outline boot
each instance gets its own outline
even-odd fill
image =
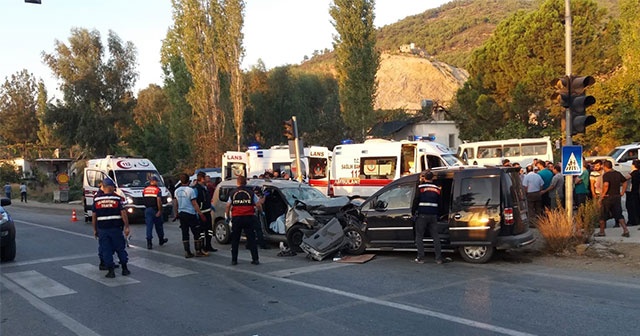
[[[130,275],[131,273],[128,268],[126,263],[123,263],[122,266],[122,275],[125,276]]]
[[[152,249],[152,239],[147,239],[147,249],[150,249],[148,250]]]
[[[190,250],[190,248],[189,241],[183,241],[183,244],[185,252],[185,258],[190,258],[194,257],[194,255]]]
[[[194,242],[195,256],[198,257],[203,257],[208,256],[208,253],[202,250],[202,240],[197,240],[195,241]]]
[[[159,245],[161,246],[168,242],[168,239],[166,238],[159,238]]]
[[[205,245],[204,250],[210,252],[215,252],[218,250],[215,248],[211,245],[212,241],[212,237],[210,233],[205,236]]]
[[[102,258],[100,258],[99,269],[99,270],[104,271],[104,270],[108,270],[108,269],[105,264]],[[116,264],[114,267],[115,268],[119,268],[119,265]]]
[[[115,274],[114,269],[115,268],[111,267],[109,269],[108,267],[108,272],[105,277],[108,278],[115,278]]]

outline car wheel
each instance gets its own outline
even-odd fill
[[[343,231],[346,239],[345,250],[346,253],[354,255],[359,255],[363,253],[366,249],[365,238],[364,234],[361,229],[353,225],[348,225]]]
[[[1,257],[1,261],[5,262],[14,260],[16,255],[16,244],[15,239],[10,241],[6,245],[2,246],[2,250],[0,252]]]
[[[459,252],[462,257],[466,262],[475,263],[485,263],[489,261],[492,257],[494,253],[495,248],[491,246],[463,246],[459,248]]]
[[[296,224],[291,227],[286,233],[287,243],[292,250],[296,252],[302,252],[300,245],[304,237],[304,233],[302,230],[303,226],[300,224]]]
[[[220,244],[226,244],[229,242],[230,238],[230,228],[228,224],[222,219],[219,220],[215,222],[214,231],[216,241]]]

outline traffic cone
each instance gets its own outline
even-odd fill
[[[76,222],[77,220],[76,210],[74,208],[72,211],[72,216],[71,220],[72,222]]]

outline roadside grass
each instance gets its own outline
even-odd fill
[[[599,209],[597,201],[591,200],[580,206],[574,213],[574,221],[570,223],[567,217],[565,208],[561,207],[554,209],[548,209],[538,218],[537,225],[539,231],[546,243],[546,248],[552,253],[569,253],[574,252],[577,245],[589,242],[593,234],[595,224],[597,224]]]

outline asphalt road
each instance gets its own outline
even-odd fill
[[[15,262],[1,264],[0,269],[0,335],[30,335],[346,335],[637,335],[637,317],[640,310],[640,278],[538,266],[533,263],[496,261],[483,265],[471,265],[456,257],[454,263],[444,265],[412,263],[413,253],[382,253],[366,264],[350,264],[309,261],[302,254],[292,257],[277,257],[278,249],[261,250],[261,265],[251,265],[248,251],[241,249],[240,264],[231,267],[229,246],[219,246],[220,250],[207,258],[183,258],[179,229],[174,222],[165,223],[169,244],[149,250],[145,249],[144,225],[135,223],[129,251],[131,276],[106,279],[97,266],[97,245],[90,226],[82,221],[71,223],[68,211],[49,209],[32,209],[9,206],[17,227],[17,257]]]

